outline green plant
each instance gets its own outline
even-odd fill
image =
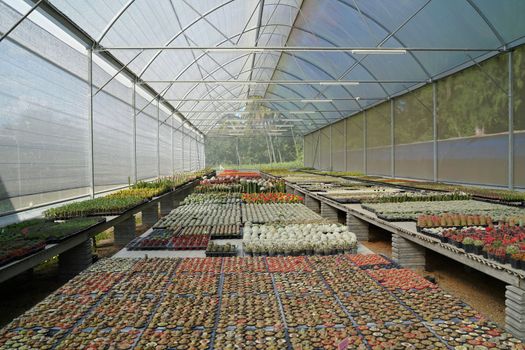
[[[467,237],[463,239],[462,244],[465,245],[473,245],[474,243],[474,239],[470,237]]]
[[[473,246],[480,247],[484,245],[484,242],[481,240],[474,240],[473,244],[475,245]]]

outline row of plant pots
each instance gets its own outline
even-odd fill
[[[266,203],[302,203],[304,199],[303,197],[294,194],[290,194],[279,192],[274,192],[270,193],[252,193],[254,194],[247,193],[243,193],[241,198],[244,203],[255,203],[259,204]]]
[[[297,203],[293,204],[287,203],[266,203],[262,204],[243,204],[241,207],[243,222],[246,223],[260,223],[264,224],[275,223],[287,224],[298,223],[320,223],[325,222],[324,218],[307,208],[305,205]]]
[[[241,225],[241,212],[239,204],[211,204],[201,203],[199,204],[192,204],[180,206],[175,209],[155,224],[153,228],[167,228],[173,230],[180,226],[184,227],[193,226],[210,226],[233,225]]]
[[[235,256],[237,253],[237,248],[235,244],[226,243],[224,244],[218,244],[211,241],[207,245],[206,252],[205,251],[206,256]]]
[[[425,228],[421,232],[440,239],[442,242],[451,244],[459,248],[463,248],[466,252],[481,255],[489,259],[497,261],[504,264],[509,263],[514,268],[525,270],[525,227],[505,224],[501,224],[496,226],[484,227],[476,226],[460,228],[439,228],[429,229]]]
[[[187,196],[181,203],[181,205],[196,204],[204,203],[209,204],[239,204],[241,199],[241,193],[234,193],[210,192],[208,193],[193,193]]]
[[[404,188],[429,191],[456,192],[463,192],[475,197],[497,201],[509,204],[519,204],[523,205],[525,202],[525,194],[519,191],[505,190],[501,189],[483,188],[469,185],[467,186],[452,184],[403,179],[399,179],[385,178],[377,176],[364,176],[358,173],[350,174],[342,172],[335,172],[316,170],[309,170],[308,173],[294,172],[289,171],[284,174],[288,177],[308,176],[311,180],[326,181],[327,176],[343,177],[350,176],[355,180],[381,185],[381,184],[402,186]]]
[[[0,241],[0,266],[8,264],[12,262],[23,258],[44,249],[47,243],[43,240],[27,240],[19,239],[17,240]]]
[[[167,177],[160,178],[152,182],[139,182],[133,185],[128,189],[121,190],[105,196],[83,201],[66,204],[61,206],[49,209],[44,212],[45,217],[55,219],[59,219],[89,216],[101,216],[118,215],[154,197],[175,189],[188,183],[211,172],[210,168],[192,172],[186,172]]]
[[[438,216],[448,213],[460,213],[467,216],[477,215],[488,216],[497,221],[504,220],[508,217],[520,217],[524,215],[524,209],[520,208],[472,200],[455,200],[453,201],[415,202],[406,202],[401,205],[393,203],[362,204],[363,208],[375,213],[380,218],[392,221],[416,221],[420,215],[434,215]]]
[[[241,238],[242,234],[240,225],[235,224],[233,225],[229,225],[207,226],[190,226],[182,228],[181,234],[186,235],[200,235],[198,234],[207,235],[211,235],[211,239],[216,239],[223,238],[221,239],[232,238]]]

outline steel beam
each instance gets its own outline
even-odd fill
[[[233,51],[237,52],[244,51],[248,51],[258,53],[263,53],[267,51],[284,52],[353,52],[353,54],[403,54],[409,52],[501,52],[505,50],[498,48],[479,47],[475,48],[462,48],[446,47],[442,48],[430,47],[368,47],[326,46],[262,46],[223,46],[219,47],[215,46],[105,46],[101,46],[94,50],[99,51],[146,50],[166,50],[185,51],[194,50],[210,52],[222,52]]]
[[[425,80],[338,80],[334,79],[314,80],[309,79],[303,80],[222,80],[203,79],[199,80],[144,80],[141,82],[145,84],[150,83],[163,83],[186,84],[211,84],[216,85],[229,84],[250,85],[254,85],[258,84],[265,85],[310,85],[339,86],[350,86],[362,84],[404,84],[408,83],[410,84],[425,83],[429,81]],[[252,72],[253,68],[244,72]]]
[[[173,101],[196,102],[215,102],[217,101],[225,103],[253,103],[276,102],[290,102],[313,103],[330,103],[336,101],[361,100],[381,101],[385,99],[385,97],[378,97],[362,98],[358,97],[336,98],[329,98],[311,99],[306,97],[304,98],[274,99],[228,99],[222,98],[208,99],[204,98],[198,99],[199,98],[185,99],[184,100],[178,99],[167,99],[167,101]],[[339,112],[335,108],[332,112]]]

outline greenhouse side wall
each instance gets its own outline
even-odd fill
[[[89,62],[87,51],[82,47],[67,43],[29,19],[20,23],[0,45],[0,110],[2,127],[0,133],[0,216],[72,199],[87,198],[91,191],[91,168],[89,116]],[[127,186],[134,178],[133,153],[133,86],[130,80],[116,73],[107,63],[102,64],[100,57],[96,56],[92,66],[93,100],[93,152],[94,192],[98,193]],[[189,170],[189,161],[186,167],[182,167],[182,134],[177,129],[181,125],[174,122],[173,139],[171,128],[172,119],[165,109],[158,109],[155,97],[141,91],[136,96],[137,118],[137,169],[139,179],[151,179],[157,176],[160,163],[160,175],[170,175],[174,171]],[[0,2],[0,32],[5,32],[22,16],[4,2]],[[199,167],[197,153],[198,147],[194,145],[192,168]],[[158,127],[159,120],[168,122]],[[157,145],[157,134],[161,138]],[[159,152],[160,162],[156,160]]]
[[[331,136],[332,164],[331,168],[335,171],[345,171],[345,138],[345,122],[341,121],[331,126]]]
[[[361,172],[365,174],[495,186],[525,188],[525,46],[520,46],[509,57],[508,52],[498,55],[476,65],[397,97],[318,130],[305,136],[305,145],[315,144],[315,140],[320,139],[320,159],[316,159],[314,149],[305,158],[305,165],[325,170],[340,170]],[[509,102],[513,109],[513,128],[509,128]],[[513,176],[509,176],[509,159],[513,159]],[[509,92],[509,76],[512,76],[512,98]],[[340,158],[346,159],[346,166],[341,167]],[[346,133],[346,141],[339,138]],[[508,144],[513,144],[512,154]],[[512,138],[508,134],[513,129]]]

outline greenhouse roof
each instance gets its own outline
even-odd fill
[[[37,10],[53,16],[55,21],[91,40],[95,54],[113,58],[138,79],[138,83],[151,89],[184,118],[205,134],[211,134],[227,120],[256,112],[260,116],[269,116],[284,125],[293,125],[297,134],[304,134],[463,68],[522,43],[525,32],[525,0],[399,0],[395,1],[373,0],[132,0],[27,0],[32,6],[38,4]]]

